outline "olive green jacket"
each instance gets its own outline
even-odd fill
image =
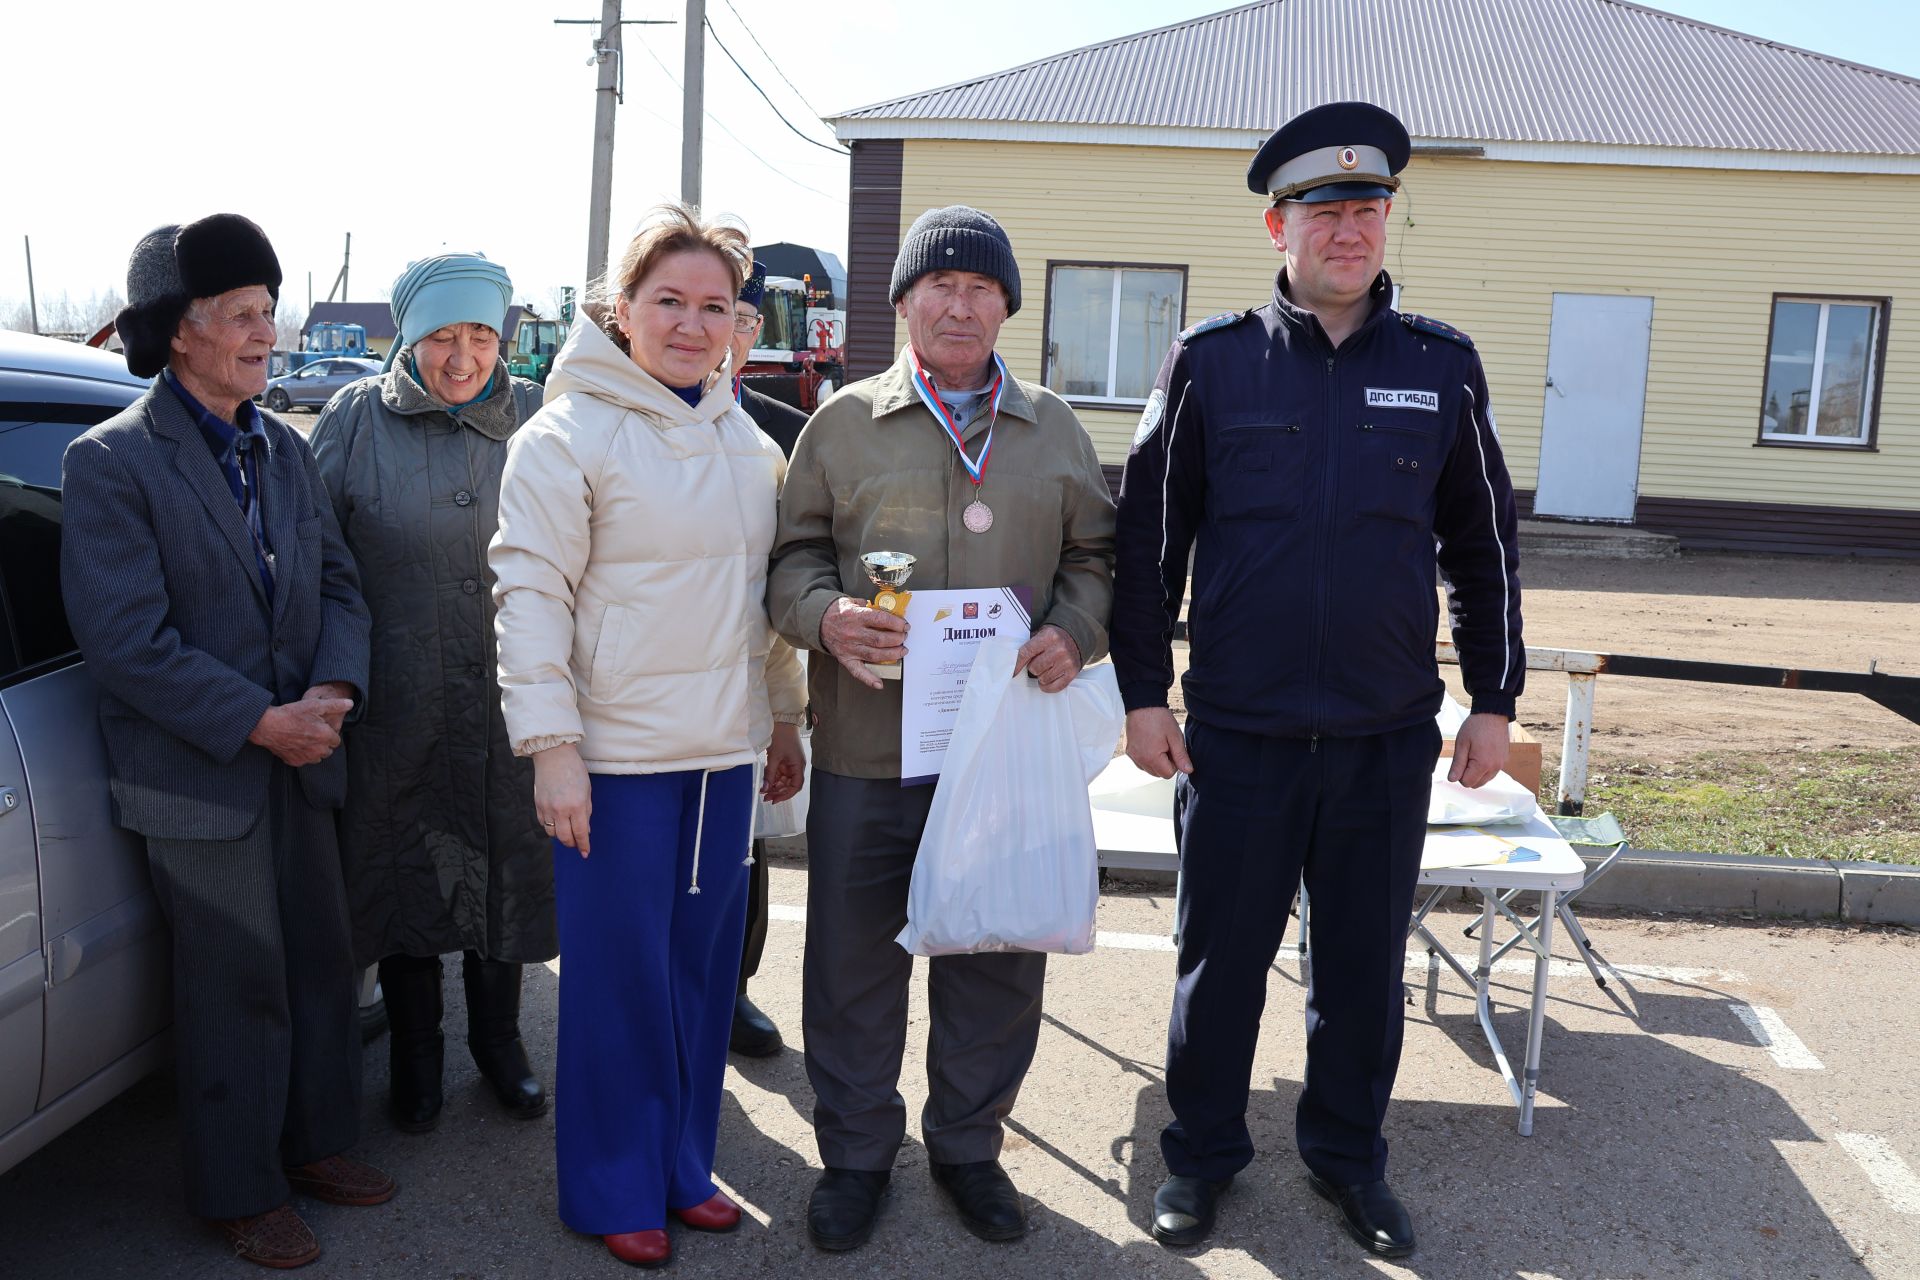
[[[961,513],[977,495],[949,437],[912,387],[910,361],[905,351],[886,373],[849,385],[814,412],[795,447],[782,492],[768,591],[768,609],[776,630],[793,646],[822,652],[820,626],[827,608],[842,595],[870,599],[875,590],[859,563],[862,552],[900,550],[917,557],[906,590],[1026,586],[1033,594],[1033,626],[1056,625],[1073,638],[1085,664],[1105,657],[1112,600],[1114,506],[1092,441],[1067,403],[1043,387],[1015,379],[1004,391],[983,486],[977,493],[993,510],[993,526],[983,535],[967,531]],[[809,662],[809,694],[817,723],[811,746],[816,766],[842,776],[874,779],[900,776],[901,681],[877,691],[861,685],[835,658]],[[989,416],[980,411],[962,434],[977,459]]]

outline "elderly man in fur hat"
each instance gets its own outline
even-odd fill
[[[134,249],[119,330],[131,371],[156,380],[139,402],[75,440],[64,457],[63,591],[73,631],[98,687],[117,822],[145,837],[156,896],[172,927],[176,1062],[187,1196],[192,1212],[219,1224],[240,1257],[276,1268],[316,1259],[320,1246],[289,1200],[294,1192],[339,1205],[381,1204],[397,1189],[388,1175],[341,1154],[357,1140],[361,1054],[351,942],[333,818],[346,784],[339,730],[367,689],[369,618],[316,465],[303,438],[250,402],[265,387],[281,270],[267,237],[247,218],[224,213],[148,233]]]

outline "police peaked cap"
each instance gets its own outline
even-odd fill
[[[1310,203],[1350,199],[1390,198],[1401,185],[1397,176],[1409,161],[1411,146],[1406,128],[1390,111],[1366,102],[1334,102],[1315,107],[1293,118],[1269,137],[1248,166],[1248,189],[1275,199]]]
[[[183,226],[166,225],[149,232],[138,242],[129,262],[127,304],[115,319],[130,371],[141,377],[155,376],[168,362],[171,342],[191,301],[254,285],[265,286],[276,302],[283,275],[276,254],[261,227],[241,215],[222,212]]]

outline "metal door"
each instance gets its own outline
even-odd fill
[[[0,1136],[33,1115],[39,1090],[42,1063],[46,961],[43,951],[35,832],[28,802],[25,767],[10,724],[0,701]]]
[[[1535,512],[1540,515],[1582,520],[1631,522],[1635,514],[1653,304],[1651,296],[1554,294]]]

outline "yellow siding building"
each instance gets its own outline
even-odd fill
[[[1920,147],[1897,137],[1878,154],[1783,149],[1785,123],[1757,147],[1728,147],[1703,118],[1689,147],[1574,137],[1528,139],[1507,128],[1465,129],[1349,83],[1324,96],[1373,97],[1403,114],[1417,144],[1392,216],[1385,268],[1400,290],[1399,308],[1434,316],[1472,335],[1488,370],[1496,418],[1524,511],[1531,502],[1543,459],[1575,430],[1549,379],[1580,351],[1554,348],[1556,297],[1651,299],[1644,363],[1638,470],[1621,516],[1699,546],[1920,556]],[[1049,91],[1088,106],[1087,81],[1123,53],[1127,83],[1139,84],[1156,47],[1184,66],[1199,39],[1245,43],[1255,35],[1218,20],[1310,20],[1310,0],[1266,2],[841,117],[833,123],[854,149],[849,376],[865,376],[890,361],[897,335],[883,286],[902,232],[923,209],[962,202],[990,211],[1009,232],[1022,270],[1023,309],[1005,324],[999,349],[1016,375],[1064,389],[1054,296],[1072,267],[1153,269],[1160,284],[1180,283],[1177,327],[1267,301],[1279,261],[1262,224],[1265,201],[1245,188],[1245,168],[1262,131],[1224,128],[1202,96],[1179,119],[1117,124],[1110,104],[1099,122],[1047,119]],[[1742,55],[1796,59],[1864,94],[1898,92],[1920,140],[1920,84],[1790,50],[1742,45]],[[1113,468],[1123,463],[1144,394],[1070,398]],[[1613,21],[1618,9],[1592,0],[1533,0],[1557,19]],[[1748,38],[1656,14],[1656,33],[1725,44]],[[1858,320],[1853,366],[1844,366],[1842,335]],[[1454,0],[1389,0],[1389,5],[1442,8]]]

